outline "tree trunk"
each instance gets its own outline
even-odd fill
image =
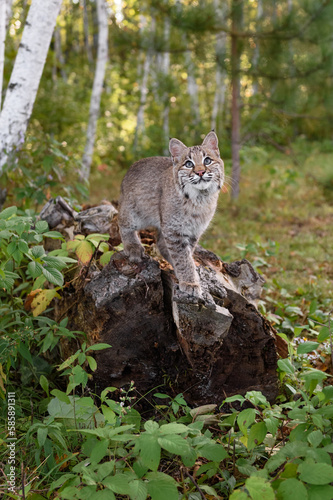
[[[80,273],[76,280],[71,275],[71,286],[64,288],[61,301],[56,304],[55,311],[56,321],[68,316],[68,327],[73,330],[81,330],[86,333],[89,345],[99,342],[109,343],[112,348],[96,354],[98,368],[93,377],[94,390],[99,392],[108,386],[123,387],[134,379],[138,393],[144,394],[164,383],[163,391],[173,395],[183,391],[188,402],[197,405],[209,403],[221,404],[225,397],[238,393],[244,394],[250,390],[262,391],[271,402],[278,393],[277,362],[277,348],[284,358],[287,349],[283,340],[276,336],[271,324],[257,311],[256,304],[260,296],[263,280],[246,260],[239,261],[229,264],[223,263],[215,254],[197,246],[194,257],[204,293],[210,292],[212,303],[209,307],[180,301],[177,282],[171,266],[156,254],[155,235],[148,231],[143,231],[141,237],[146,246],[147,258],[137,264],[131,264],[122,252],[116,252],[108,265],[100,269],[94,263]],[[94,232],[109,232],[111,245],[118,245],[117,216],[109,205],[94,207],[78,214],[74,213],[62,199],[58,198],[55,203],[51,199],[42,210],[41,217],[67,237],[74,231],[83,234]],[[77,350],[77,342],[72,345],[64,342],[62,346],[64,356],[68,356]]]
[[[136,152],[142,135],[143,135],[145,127],[144,120],[144,113],[147,99],[148,89],[148,79],[152,60],[153,54],[153,38],[155,31],[156,21],[153,16],[151,20],[150,33],[150,38],[149,45],[144,61],[142,71],[142,76],[140,90],[140,102],[138,111],[137,116],[137,121],[134,140],[134,152]],[[142,16],[143,20],[145,18]]]
[[[259,58],[260,52],[260,44],[259,39],[258,37],[255,41],[255,46],[253,58],[253,65],[254,71],[256,71],[258,67]],[[260,21],[263,15],[263,5],[262,0],[257,0],[257,22]],[[259,77],[255,76],[255,80],[252,86],[253,90],[253,94],[256,95],[258,92],[258,78]]]
[[[240,57],[241,55],[239,38],[237,34],[241,27],[242,11],[242,0],[232,0],[232,24],[231,47],[231,61],[232,107],[231,105],[232,123],[231,139],[232,145],[232,199],[238,199],[240,188],[240,175],[241,171],[240,160]]]
[[[65,61],[62,50],[61,41],[61,33],[59,27],[56,27],[54,33],[54,40],[55,50],[56,60],[58,63],[60,67],[60,71],[62,78],[66,83],[67,80],[67,76],[64,66],[65,68]]]
[[[7,6],[5,0],[0,0],[0,112],[1,110],[2,97],[3,77],[4,65],[5,53],[5,49],[6,27],[6,20]]]
[[[108,53],[108,22],[106,5],[105,0],[97,0],[97,11],[99,31],[98,32],[98,46],[96,67],[94,80],[90,104],[88,128],[87,131],[87,139],[84,153],[82,161],[82,166],[80,174],[80,180],[84,182],[89,180],[92,157],[94,147],[97,123],[100,107],[101,94],[102,92]]]
[[[191,52],[190,50],[185,50],[185,64],[187,71],[187,80],[188,92],[190,99],[191,109],[191,113],[194,119],[192,124],[197,128],[200,124],[200,111],[198,93],[198,88],[195,76],[195,70]],[[185,35],[183,37],[185,44],[187,43]]]
[[[211,128],[212,130],[216,130],[217,120],[218,115],[220,110],[223,111],[224,101],[225,101],[226,79],[226,74],[223,68],[224,59],[225,55],[226,43],[226,33],[221,32],[216,35],[216,47],[215,51],[216,55],[216,77],[215,75],[216,87],[212,111]],[[214,4],[218,18],[219,22],[224,23],[224,15],[225,9],[221,5],[220,0],[214,0]]]
[[[84,41],[86,49],[87,56],[88,62],[90,66],[93,66],[93,59],[90,41],[89,38],[89,23],[87,7],[87,1],[83,0],[83,16],[84,36]]]
[[[52,35],[61,4],[61,0],[50,0],[46,2],[42,0],[32,0],[23,33],[19,49],[17,54],[0,117],[0,173],[15,149],[23,143],[28,122],[30,118],[44,66]]]
[[[163,130],[164,152],[165,155],[169,155],[169,139],[170,135],[169,130],[169,112],[170,108],[169,103],[169,93],[170,92],[166,91],[163,97]],[[170,19],[166,16],[164,24],[164,50],[162,62],[162,69],[163,75],[167,78],[169,74],[170,62],[170,54],[168,51],[169,47],[170,31]]]

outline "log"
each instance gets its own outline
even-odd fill
[[[212,403],[221,404],[225,397],[236,394],[244,394],[250,390],[259,390],[272,402],[278,393],[277,364],[278,355],[274,327],[258,312],[257,305],[264,281],[247,260],[224,263],[213,253],[197,246],[194,256],[206,302],[202,304],[192,304],[181,294],[172,268],[157,252],[153,232],[145,231],[142,235],[146,244],[146,258],[139,264],[130,263],[122,251],[113,255],[109,264],[100,270],[96,265],[90,266],[86,277],[78,280],[76,285],[64,289],[62,299],[56,304],[55,317],[59,320],[65,316],[69,318],[68,327],[73,330],[81,330],[87,333],[88,343],[107,342],[113,347],[95,353],[98,369],[93,375],[93,389],[99,392],[108,386],[123,387],[134,379],[138,394],[145,394],[168,381],[163,391],[174,395],[182,392],[190,404],[197,405]],[[90,214],[93,219],[89,221],[89,212],[73,216],[76,232],[78,221],[84,220],[85,231],[97,232],[99,207],[93,207]],[[114,214],[108,228],[114,234],[116,223],[116,211],[110,211]],[[101,225],[106,230],[104,211]],[[68,345],[69,353],[75,347]]]

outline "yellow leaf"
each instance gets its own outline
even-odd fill
[[[94,247],[89,241],[85,240],[83,242],[82,240],[76,249],[75,252],[80,261],[84,264],[88,264],[90,261],[92,257],[94,252]]]
[[[6,393],[5,386],[4,387],[4,382],[6,382],[6,376],[3,370],[2,365],[1,363],[0,365],[0,387],[4,393]]]
[[[57,289],[50,289],[46,290],[41,290],[34,298],[31,303],[31,307],[33,314],[34,318],[35,317],[41,314],[48,306],[54,297],[56,297],[60,298],[60,296],[57,292]]]

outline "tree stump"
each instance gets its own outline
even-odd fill
[[[99,391],[109,386],[123,387],[133,379],[139,393],[144,394],[165,383],[163,391],[174,395],[182,391],[189,403],[197,405],[209,403],[221,404],[225,397],[238,393],[243,394],[250,390],[259,390],[272,402],[278,392],[276,336],[273,327],[257,310],[256,304],[260,296],[263,280],[246,259],[228,264],[224,263],[214,254],[198,246],[194,255],[203,290],[212,298],[208,306],[182,301],[174,273],[170,265],[157,254],[153,233],[146,232],[142,235],[148,243],[145,259],[139,264],[131,264],[121,251],[113,255],[109,264],[101,269],[91,265],[83,283],[79,279],[77,285],[64,290],[62,300],[56,305],[56,319],[68,316],[70,329],[85,331],[90,343],[103,342],[109,343],[112,347],[95,353],[98,367],[93,376],[94,389]],[[84,220],[85,230],[98,227],[97,219],[100,207],[95,207],[73,217],[74,233],[77,229],[78,221]],[[108,228],[115,232],[116,217]],[[105,230],[105,211],[102,224]],[[94,221],[89,221],[90,210]]]

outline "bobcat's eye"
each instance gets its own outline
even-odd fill
[[[186,168],[192,168],[194,167],[194,163],[192,161],[188,160],[187,160],[184,165]]]
[[[204,159],[204,165],[207,166],[211,164],[212,162],[211,158],[207,157]]]

